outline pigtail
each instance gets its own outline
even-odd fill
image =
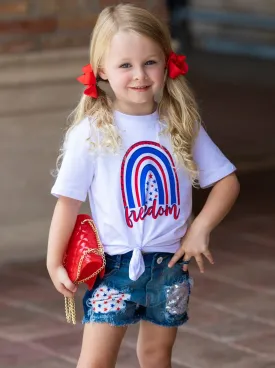
[[[193,146],[199,130],[201,120],[200,117],[195,99],[184,77],[180,76],[174,79],[168,78],[165,83],[161,100],[159,104],[159,112],[161,119],[167,121],[168,126],[168,130],[171,135],[171,137],[174,153],[180,163],[184,165],[188,172],[193,185],[196,186],[198,175],[197,167],[193,157]]]
[[[53,173],[53,176],[57,176],[60,168],[65,151],[65,143],[72,129],[82,121],[86,117],[91,117],[94,125],[93,131],[99,130],[97,131],[101,133],[95,137],[93,136],[89,137],[90,141],[90,150],[95,151],[103,148],[112,152],[117,152],[121,142],[121,138],[120,138],[116,128],[113,123],[112,101],[103,88],[97,85],[98,97],[95,99],[84,94],[83,94],[77,106],[68,117],[68,122],[63,141],[56,164],[56,169]]]
[[[98,86],[98,96],[92,110],[88,113],[95,119],[97,128],[100,129],[101,137],[100,146],[106,150],[106,149],[114,153],[118,152],[121,144],[121,139],[119,135],[116,127],[113,120],[114,120],[112,106],[112,101],[111,99],[104,90],[104,89]]]
[[[78,124],[86,117],[92,117],[95,129],[99,129],[101,138],[99,142],[94,142],[92,141],[94,137],[90,137],[91,139],[91,150],[97,148],[102,147],[116,153],[120,143],[120,139],[118,135],[117,131],[113,123],[112,101],[105,91],[102,86],[100,81],[98,85],[97,84],[98,97],[95,99],[89,96],[83,95],[78,105],[71,115],[70,127],[65,135],[67,135],[74,126]]]

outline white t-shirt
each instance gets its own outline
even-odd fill
[[[192,186],[186,170],[181,166],[176,164],[172,151],[171,139],[168,135],[159,134],[163,129],[163,123],[159,121],[157,112],[144,116],[137,116],[127,115],[114,111],[114,123],[117,127],[122,140],[122,146],[118,153],[109,153],[103,150],[91,151],[90,142],[100,140],[100,133],[92,118],[86,118],[73,128],[65,145],[65,155],[57,178],[51,193],[57,197],[64,196],[85,202],[88,193],[92,216],[96,225],[106,253],[111,255],[122,254],[133,251],[129,269],[129,277],[135,281],[144,271],[144,265],[142,253],[157,252],[167,252],[174,253],[180,247],[180,241],[187,229],[187,222],[192,210]],[[222,153],[209,137],[202,127],[195,142],[193,155],[199,169],[199,183],[202,188],[209,186],[226,176],[235,171],[235,167]]]

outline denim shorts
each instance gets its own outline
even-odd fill
[[[92,290],[86,292],[83,299],[84,314],[83,323],[107,323],[114,326],[123,326],[136,323],[142,320],[149,321],[161,326],[174,327],[184,324],[188,319],[188,305],[192,282],[188,272],[182,271],[183,262],[179,262],[169,269],[168,264],[173,254],[169,253],[151,253],[143,254],[145,266],[145,271],[136,281],[132,281],[129,277],[129,263],[132,256],[132,251],[123,255],[110,256],[106,254],[106,272],[103,279],[98,278]]]

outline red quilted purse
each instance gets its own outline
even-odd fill
[[[95,282],[98,275],[103,278],[105,271],[106,262],[103,247],[99,237],[97,229],[91,217],[86,214],[81,214],[77,216],[76,223],[69,242],[63,262],[64,266],[68,273],[68,275],[72,282],[76,284],[85,283],[87,284],[89,290],[91,290]],[[73,297],[69,298],[65,296],[65,309],[66,319],[68,323],[76,323],[75,303]]]

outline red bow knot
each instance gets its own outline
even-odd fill
[[[178,77],[180,75],[185,75],[188,71],[188,65],[185,60],[186,60],[186,56],[182,55],[177,55],[176,53],[172,52],[171,52],[169,56],[167,64],[168,70],[168,74],[170,78],[174,79]]]
[[[97,98],[98,97],[98,93],[96,85],[96,78],[90,64],[86,64],[82,69],[82,70],[84,74],[78,77],[77,80],[84,85],[88,87],[84,90],[84,94],[93,98]]]

